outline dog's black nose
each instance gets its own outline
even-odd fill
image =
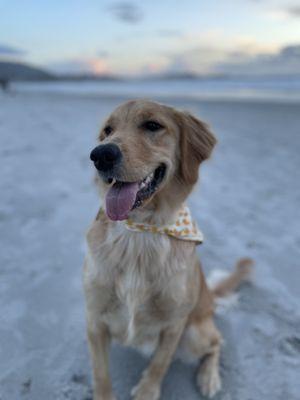
[[[115,144],[109,143],[111,144],[100,145],[93,149],[90,155],[90,159],[94,162],[95,166],[99,171],[103,171],[104,172],[109,170],[116,166],[121,160],[122,156],[122,154],[118,146]]]

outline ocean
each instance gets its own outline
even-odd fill
[[[33,82],[13,83],[12,88],[17,91],[42,92],[49,92],[78,95],[109,96],[142,97],[149,97],[153,96],[164,97],[186,97],[201,100],[217,99],[242,100],[247,99],[271,101],[300,102],[300,76],[293,76],[289,77],[264,77],[232,78],[180,79],[151,79],[146,80],[138,79],[107,81],[86,80],[82,81]]]

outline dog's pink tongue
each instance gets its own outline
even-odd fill
[[[106,212],[108,217],[112,220],[123,220],[127,218],[129,212],[132,208],[135,202],[137,191],[138,193],[138,183],[125,183],[117,182],[111,187],[106,196]]]

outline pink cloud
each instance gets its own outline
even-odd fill
[[[107,60],[99,57],[92,57],[88,58],[77,58],[60,62],[51,63],[48,67],[57,73],[68,74],[86,74],[86,73],[98,75],[109,73],[110,71]]]

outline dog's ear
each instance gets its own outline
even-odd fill
[[[200,163],[209,158],[216,143],[216,138],[205,123],[187,112],[180,112],[177,114],[180,131],[180,157],[179,174],[182,181],[191,185],[195,184],[198,178],[198,171]]]

